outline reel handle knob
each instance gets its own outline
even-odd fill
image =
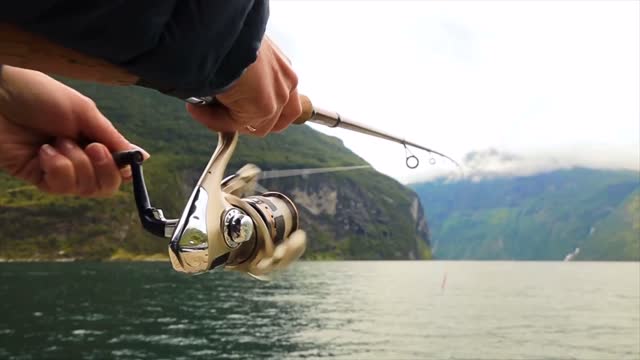
[[[256,275],[269,273],[274,271],[283,269],[287,267],[302,256],[306,248],[306,233],[302,230],[296,230],[282,243],[275,247],[272,257],[266,257],[259,261],[255,266],[255,269],[251,273]]]

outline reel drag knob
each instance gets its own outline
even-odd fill
[[[306,248],[306,235],[304,231],[298,229],[298,212],[292,201],[283,194],[275,192],[269,192],[261,195],[241,199],[231,196],[227,196],[227,200],[235,207],[241,209],[253,223],[253,237],[231,252],[225,268],[231,270],[247,273],[256,278],[265,280],[267,274],[273,271],[283,269],[302,256]]]
[[[242,244],[250,240],[254,232],[254,227],[253,222],[249,216],[241,210],[233,207],[232,209],[228,210],[224,217],[223,224],[224,222],[223,230],[223,234],[225,242],[230,248],[236,248]]]

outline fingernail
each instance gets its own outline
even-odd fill
[[[66,139],[62,139],[58,140],[58,143],[63,149],[68,150],[73,150],[75,149],[75,145],[70,140]]]
[[[40,152],[43,156],[50,157],[56,156],[58,153],[52,146],[48,144],[41,145]]]
[[[94,151],[88,151],[88,155],[93,162],[97,164],[101,164],[105,162],[111,155],[108,153],[106,149],[101,147],[98,151],[95,149],[91,149]]]
[[[141,147],[134,144],[131,144],[134,148],[142,152],[143,156],[143,159],[146,160],[150,158],[151,156],[148,152]]]

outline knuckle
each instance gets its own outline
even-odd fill
[[[291,90],[288,86],[284,85],[277,88],[276,91],[277,102],[282,106],[286,105],[288,102],[291,96]]]
[[[293,91],[291,90],[297,89],[297,88],[299,84],[299,79],[296,73],[292,71],[289,77],[290,90]]]
[[[301,115],[302,111],[302,107],[299,101],[294,97],[292,97],[289,102],[286,106],[285,111],[283,111],[278,122],[276,126],[279,130],[284,129],[291,123],[297,119]]]
[[[300,102],[298,97],[296,97],[290,100],[291,112],[294,119],[297,119],[302,113],[302,106]]]
[[[263,96],[257,101],[258,111],[261,119],[266,120],[273,119],[277,115],[278,111],[278,105],[276,99],[270,96]]]
[[[83,95],[80,99],[80,107],[83,111],[94,112],[92,111],[97,111],[97,106],[94,100],[88,97]]]

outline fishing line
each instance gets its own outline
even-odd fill
[[[296,176],[302,176],[314,174],[329,173],[334,172],[347,171],[361,169],[372,168],[371,165],[358,165],[354,166],[342,166],[334,167],[312,168],[297,169],[275,170],[262,171],[260,175],[260,179],[266,179],[287,177]]]

